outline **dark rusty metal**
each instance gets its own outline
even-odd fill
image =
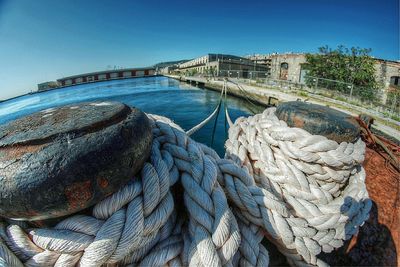
[[[360,136],[360,128],[358,123],[354,117],[350,115],[328,107],[299,101],[292,101],[279,104],[275,113],[278,118],[287,122],[288,126],[301,128],[315,135],[322,135],[339,143],[344,142],[353,142]]]
[[[39,220],[64,216],[73,213],[91,206],[119,189],[138,172],[149,155],[152,139],[151,127],[147,116],[139,110],[116,102],[94,102],[66,106],[42,111],[14,121],[0,127],[0,216],[20,220]]]
[[[360,114],[359,117],[360,120],[364,122],[368,129],[371,129],[371,127],[374,121],[374,118],[367,114]]]
[[[363,165],[366,172],[366,185],[369,196],[372,201],[372,206],[368,219],[359,230],[358,234],[344,242],[343,246],[329,253],[320,253],[317,257],[332,266],[400,266],[400,196],[400,173],[391,166],[387,164],[385,158],[367,143],[365,158]],[[270,259],[270,266],[289,266],[286,261],[286,257],[278,251],[274,245],[264,239],[263,243],[266,247],[269,253]]]
[[[331,266],[400,266],[400,193],[400,173],[390,165],[387,164],[386,159],[382,154],[382,152],[366,140],[367,147],[363,165],[366,172],[366,185],[369,196],[372,201],[372,206],[368,219],[359,230],[358,234],[346,241],[342,247],[329,254],[323,254],[319,256]]]

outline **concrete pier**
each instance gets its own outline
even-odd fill
[[[227,85],[228,88],[227,93],[229,95],[241,98],[245,98],[239,87],[246,91],[252,97],[252,101],[262,106],[266,107],[270,106],[274,106],[280,102],[287,101],[294,101],[298,99],[295,97],[286,98],[277,94],[268,94],[264,92],[257,90],[250,86],[244,85],[242,84],[238,86],[232,82],[228,82]],[[176,79],[180,81],[200,87],[203,87],[215,91],[221,92],[224,82],[219,80],[215,80],[211,81],[204,78],[198,77],[188,77],[168,75],[168,77]]]
[[[383,134],[393,140],[400,142],[399,138],[400,134],[400,122],[391,122],[394,121],[386,118],[377,117],[376,114],[372,114],[368,109],[352,105],[341,101],[317,95],[309,94],[305,96],[296,94],[296,92],[284,92],[274,89],[261,87],[254,85],[237,82],[233,79],[231,79],[232,82],[227,82],[227,94],[244,99],[246,99],[245,95],[239,88],[239,86],[246,92],[247,96],[251,97],[252,101],[266,107],[269,106],[274,106],[281,102],[294,101],[298,100],[320,105],[328,106],[332,108],[354,116],[357,116],[364,113],[376,118],[372,128],[377,132]],[[168,77],[197,86],[220,92],[222,90],[224,82],[223,80],[216,80],[199,77],[190,77],[174,75],[164,75]]]

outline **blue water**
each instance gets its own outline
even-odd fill
[[[73,103],[100,100],[106,100],[119,101],[138,108],[147,113],[151,113],[166,116],[173,120],[184,129],[187,130],[200,122],[210,114],[218,104],[220,93],[205,89],[201,89],[166,77],[151,77],[147,78],[137,78],[102,82],[79,85],[33,94],[20,97],[0,103],[0,125],[20,117],[42,110],[52,107],[60,106]],[[198,141],[211,146],[222,156],[224,153],[224,144],[226,137],[224,112],[222,107],[217,122],[215,125],[215,132],[213,144],[212,140],[214,125],[214,120],[211,121],[191,137]],[[228,97],[228,105],[230,115],[233,121],[240,116],[247,116],[251,114],[252,105],[249,107],[247,102],[233,97]]]

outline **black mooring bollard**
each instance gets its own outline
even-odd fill
[[[288,126],[301,128],[315,135],[321,135],[326,137],[339,143],[344,142],[354,142],[359,136],[360,132],[360,128],[358,123],[354,117],[350,115],[328,107],[299,101],[293,101],[289,102],[285,102],[278,105],[275,113],[279,119],[287,122]]]
[[[149,155],[152,141],[152,134],[149,120],[145,114],[139,110],[117,102],[94,102],[92,103],[83,103],[45,110],[16,120],[0,127],[0,216],[20,220],[39,220],[64,216],[89,207],[109,195],[115,192],[128,182],[140,169]]]

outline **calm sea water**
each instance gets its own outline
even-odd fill
[[[60,89],[24,96],[0,103],[0,125],[20,117],[45,109],[68,104],[88,101],[105,100],[119,101],[131,106],[135,106],[145,112],[162,115],[172,119],[184,129],[187,130],[200,122],[210,114],[218,104],[220,93],[205,89],[201,89],[166,77],[151,77],[147,78],[137,78],[102,82],[72,86]],[[226,139],[225,121],[223,108],[221,108],[216,124],[215,119],[211,121],[200,130],[192,136],[195,140],[211,146],[223,157],[224,151],[224,143]],[[250,109],[255,109],[245,101],[232,97],[228,97],[228,104],[230,115],[233,120],[240,116],[247,116],[251,114]],[[214,139],[212,144],[212,138],[214,132]]]

